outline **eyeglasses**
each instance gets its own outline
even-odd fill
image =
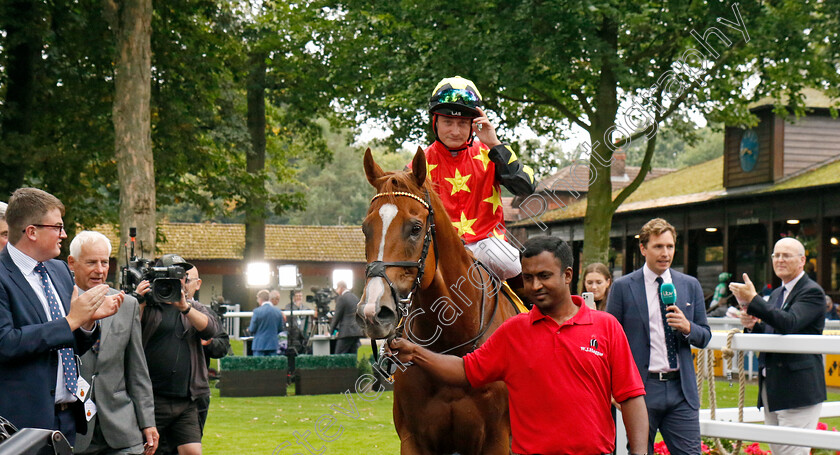
[[[479,102],[478,96],[472,91],[464,89],[448,89],[441,92],[435,96],[435,100],[441,103],[461,103],[471,107],[476,107]]]
[[[33,224],[30,226],[32,226],[40,228],[48,228],[55,229],[57,233],[64,231],[66,232],[63,224],[49,225],[37,224]],[[27,232],[24,229],[23,233]]]
[[[793,258],[797,258],[802,256],[804,256],[800,254],[780,253],[775,253],[770,255],[771,259],[774,260],[785,260],[785,261],[789,260]]]

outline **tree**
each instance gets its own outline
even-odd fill
[[[323,165],[319,163],[308,163],[303,166],[298,176],[301,183],[299,188],[306,198],[305,210],[288,212],[287,216],[274,219],[285,224],[310,225],[361,225],[370,204],[370,199],[374,193],[365,176],[362,165],[363,154],[368,145],[348,145],[347,140],[349,132],[328,130],[325,136],[329,149],[333,151],[332,161]],[[381,148],[374,148],[374,156],[382,168],[387,171],[401,170],[412,160],[413,152],[401,151],[397,153],[388,153]]]
[[[825,3],[792,1],[733,4],[684,0],[660,2],[611,0],[568,2],[529,0],[467,3],[432,0],[406,7],[401,2],[336,1],[332,11],[341,13],[342,27],[334,30],[334,51],[351,63],[336,74],[351,75],[361,83],[351,100],[370,117],[391,120],[395,143],[421,137],[426,130],[422,109],[433,87],[439,79],[457,74],[475,80],[489,107],[499,115],[509,138],[513,127],[524,122],[540,135],[561,136],[574,124],[588,132],[590,177],[585,224],[584,262],[606,262],[612,216],[623,201],[640,185],[651,165],[658,126],[671,117],[686,117],[686,105],[698,110],[714,121],[747,124],[754,121],[745,108],[748,101],[769,94],[777,95],[791,89],[794,95],[805,84],[838,79],[830,64],[820,60],[830,49],[832,40],[820,41],[830,33],[817,23],[827,15]],[[648,141],[640,175],[613,199],[609,170],[614,149],[636,140]],[[753,90],[746,89],[748,80],[760,81]]]
[[[129,227],[136,227],[141,256],[151,257],[155,256],[156,224],[156,206],[154,164],[152,149],[150,104],[151,90],[151,32],[152,0],[127,0],[118,3],[112,0],[104,0],[104,14],[115,36],[116,48],[115,92],[113,114],[115,149],[120,186],[120,231],[121,244],[129,241]]]
[[[37,186],[58,196],[67,206],[66,220],[70,236],[77,223],[84,227],[119,222],[121,180],[117,168],[115,128],[116,80],[126,72],[117,65],[117,38],[127,27],[119,13],[127,13],[131,3],[82,0],[70,4],[19,0],[1,0],[0,5],[0,45],[4,50],[0,55],[0,157],[0,188],[6,195],[21,185]],[[294,161],[311,149],[320,161],[329,155],[324,147],[311,147],[317,128],[298,128],[294,121],[300,99],[276,97],[267,105],[268,125],[266,170],[254,175],[247,173],[246,152],[250,146],[247,124],[243,23],[248,16],[236,1],[204,0],[174,0],[155,3],[151,13],[157,30],[151,37],[151,90],[146,115],[154,166],[154,176],[130,192],[138,196],[154,194],[156,209],[188,203],[203,217],[239,217],[250,194],[263,194],[267,213],[276,214],[301,206],[303,195],[296,191],[269,193],[267,184],[294,181]],[[319,75],[307,62],[290,59],[289,68],[302,67],[300,71],[287,73],[294,82],[303,84],[304,74]],[[283,37],[288,20],[272,28],[271,33]],[[276,85],[268,65],[269,97]],[[153,246],[154,234],[141,242],[147,251]],[[27,59],[14,57],[5,49],[26,55]],[[136,223],[122,221],[123,230]],[[305,24],[303,13],[294,20]],[[303,100],[312,93],[296,93]],[[149,206],[151,219],[156,211]],[[297,41],[286,46],[299,46]]]

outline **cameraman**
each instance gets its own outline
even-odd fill
[[[210,394],[207,370],[201,340],[211,340],[219,330],[218,323],[201,303],[185,298],[186,279],[181,277],[181,300],[176,302],[155,302],[148,298],[142,310],[142,339],[154,393],[155,419],[160,437],[160,453],[170,453],[176,450],[179,455],[201,455],[201,436],[196,399]],[[156,265],[162,267],[180,266],[189,271],[194,267],[175,254],[165,254]],[[141,284],[136,292],[141,295],[148,293],[148,285]]]

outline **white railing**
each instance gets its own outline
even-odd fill
[[[240,339],[240,324],[241,318],[252,318],[253,312],[249,311],[239,311],[239,304],[235,305],[237,311],[229,311],[225,313],[223,323],[230,336],[235,339]],[[294,315],[297,317],[312,316],[316,315],[314,310],[305,309],[303,310],[294,310]],[[282,310],[283,314],[288,317],[293,312],[289,310]]]
[[[710,420],[710,410],[700,410],[701,436],[802,446],[840,451],[840,432],[800,429],[751,423],[737,423],[737,408],[716,409],[716,420]],[[756,351],[790,353],[840,354],[840,336],[801,335],[735,334],[732,339],[731,348],[737,351]],[[616,455],[627,455],[626,431],[619,411],[616,420],[617,442]],[[765,416],[754,406],[755,396],[753,402],[744,406],[744,422],[763,422]],[[707,349],[719,350],[726,345],[727,333],[714,331]],[[821,417],[840,417],[840,402],[827,402],[822,405]],[[833,330],[827,324],[826,330]],[[728,318],[709,318],[713,320]],[[827,321],[833,323],[838,321]]]
[[[740,320],[738,318],[720,317],[707,318],[709,326],[713,330],[728,330],[732,328],[741,328]],[[827,320],[825,323],[825,330],[840,330],[840,320]]]

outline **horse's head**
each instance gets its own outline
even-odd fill
[[[356,311],[356,318],[368,337],[375,339],[390,337],[394,334],[406,305],[417,290],[427,287],[434,277],[435,269],[434,252],[429,249],[433,239],[433,221],[434,215],[431,204],[431,189],[424,185],[426,178],[426,163],[424,151],[419,148],[413,159],[411,171],[384,172],[374,160],[369,148],[365,153],[364,168],[368,180],[378,193],[372,200],[362,226],[365,237],[367,266],[365,287]]]

